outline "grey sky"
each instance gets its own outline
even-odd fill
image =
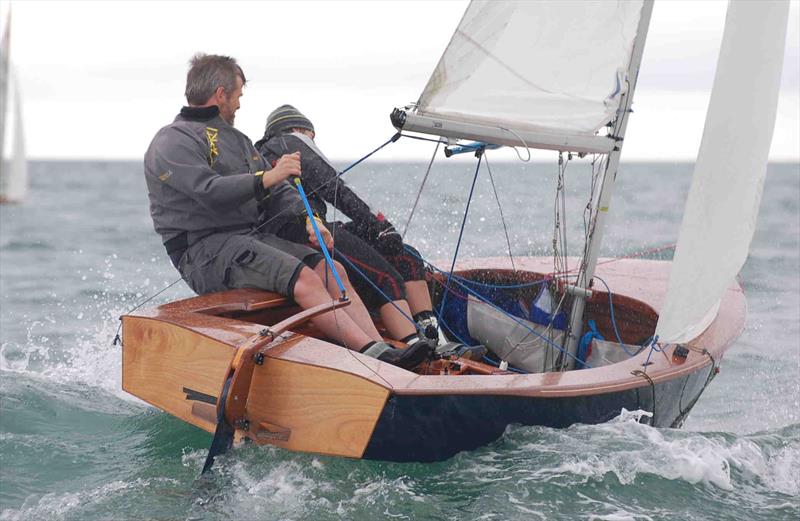
[[[293,103],[314,121],[322,148],[333,158],[356,158],[388,138],[394,132],[387,118],[391,109],[417,99],[463,12],[466,2],[13,2],[12,56],[20,75],[29,156],[33,158],[70,158],[139,159],[156,130],[170,121],[181,107],[187,60],[196,51],[230,54],[238,58],[249,79],[235,125],[256,140],[261,134],[266,116],[277,104]],[[697,153],[725,17],[726,1],[694,2],[662,0],[656,2],[624,154],[624,159],[693,160]],[[771,159],[797,161],[800,156],[800,12],[797,1],[792,1],[781,96]],[[427,145],[416,143],[396,147],[382,159],[426,158],[431,153]]]

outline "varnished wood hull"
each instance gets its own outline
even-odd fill
[[[420,375],[406,371],[314,338],[314,329],[304,324],[272,341],[262,330],[298,311],[274,294],[250,290],[238,290],[188,299],[123,317],[123,388],[130,393],[208,432],[213,432],[225,380],[242,373],[243,352],[252,357],[254,344],[262,343],[263,364],[250,366],[251,374],[226,403],[240,434],[260,444],[272,444],[292,450],[358,458],[403,461],[435,461],[445,459],[460,451],[473,449],[499,438],[509,424],[563,427],[576,423],[602,423],[618,415],[622,409],[651,411],[653,426],[679,426],[713,375],[724,352],[743,328],[746,305],[738,284],[727,292],[715,322],[690,344],[687,358],[673,358],[672,349],[653,355],[645,368],[646,352],[612,366],[561,373],[519,374]],[[626,325],[635,335],[653,325],[666,290],[668,263],[624,260],[600,265],[598,272],[615,292],[615,300],[637,317]],[[462,270],[503,270],[504,259],[482,259],[457,266]],[[518,261],[518,267],[534,274],[546,274],[549,260],[531,258]],[[602,326],[603,312],[597,303],[594,316]]]

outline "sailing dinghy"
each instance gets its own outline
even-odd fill
[[[652,7],[652,0],[621,2],[471,2],[416,106],[394,110],[391,121],[403,133],[430,134],[449,143],[448,151],[475,150],[479,169],[482,152],[497,145],[557,150],[567,155],[595,157],[597,179],[590,199],[591,219],[583,256],[575,261],[562,256],[517,258],[511,269],[506,258],[453,260],[451,270],[432,271],[429,283],[447,339],[486,344],[490,351],[486,363],[444,355],[410,372],[329,343],[309,320],[346,304],[340,301],[303,311],[279,295],[255,290],[232,290],[179,301],[123,315],[123,389],[194,426],[215,434],[209,461],[229,447],[233,436],[303,452],[392,461],[438,461],[496,440],[510,424],[558,427],[606,422],[625,409],[648,411],[641,420],[657,427],[679,427],[716,373],[724,354],[743,328],[747,305],[736,276],[747,256],[757,214],[775,117],[789,2],[730,2],[703,138],[673,261],[598,258]]]

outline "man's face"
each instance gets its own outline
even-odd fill
[[[297,132],[303,134],[307,136],[313,140],[315,139],[315,132],[311,130],[302,128],[292,128],[293,132]]]
[[[240,99],[243,94],[243,83],[242,78],[237,76],[236,81],[236,86],[232,92],[228,92],[220,87],[217,91],[217,102],[220,112],[220,117],[232,126],[234,124],[235,114],[240,106]]]

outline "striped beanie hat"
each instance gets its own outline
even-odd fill
[[[307,118],[292,105],[285,104],[272,111],[268,117],[266,125],[266,135],[276,135],[294,128],[300,128],[314,131],[314,127],[310,120]]]

